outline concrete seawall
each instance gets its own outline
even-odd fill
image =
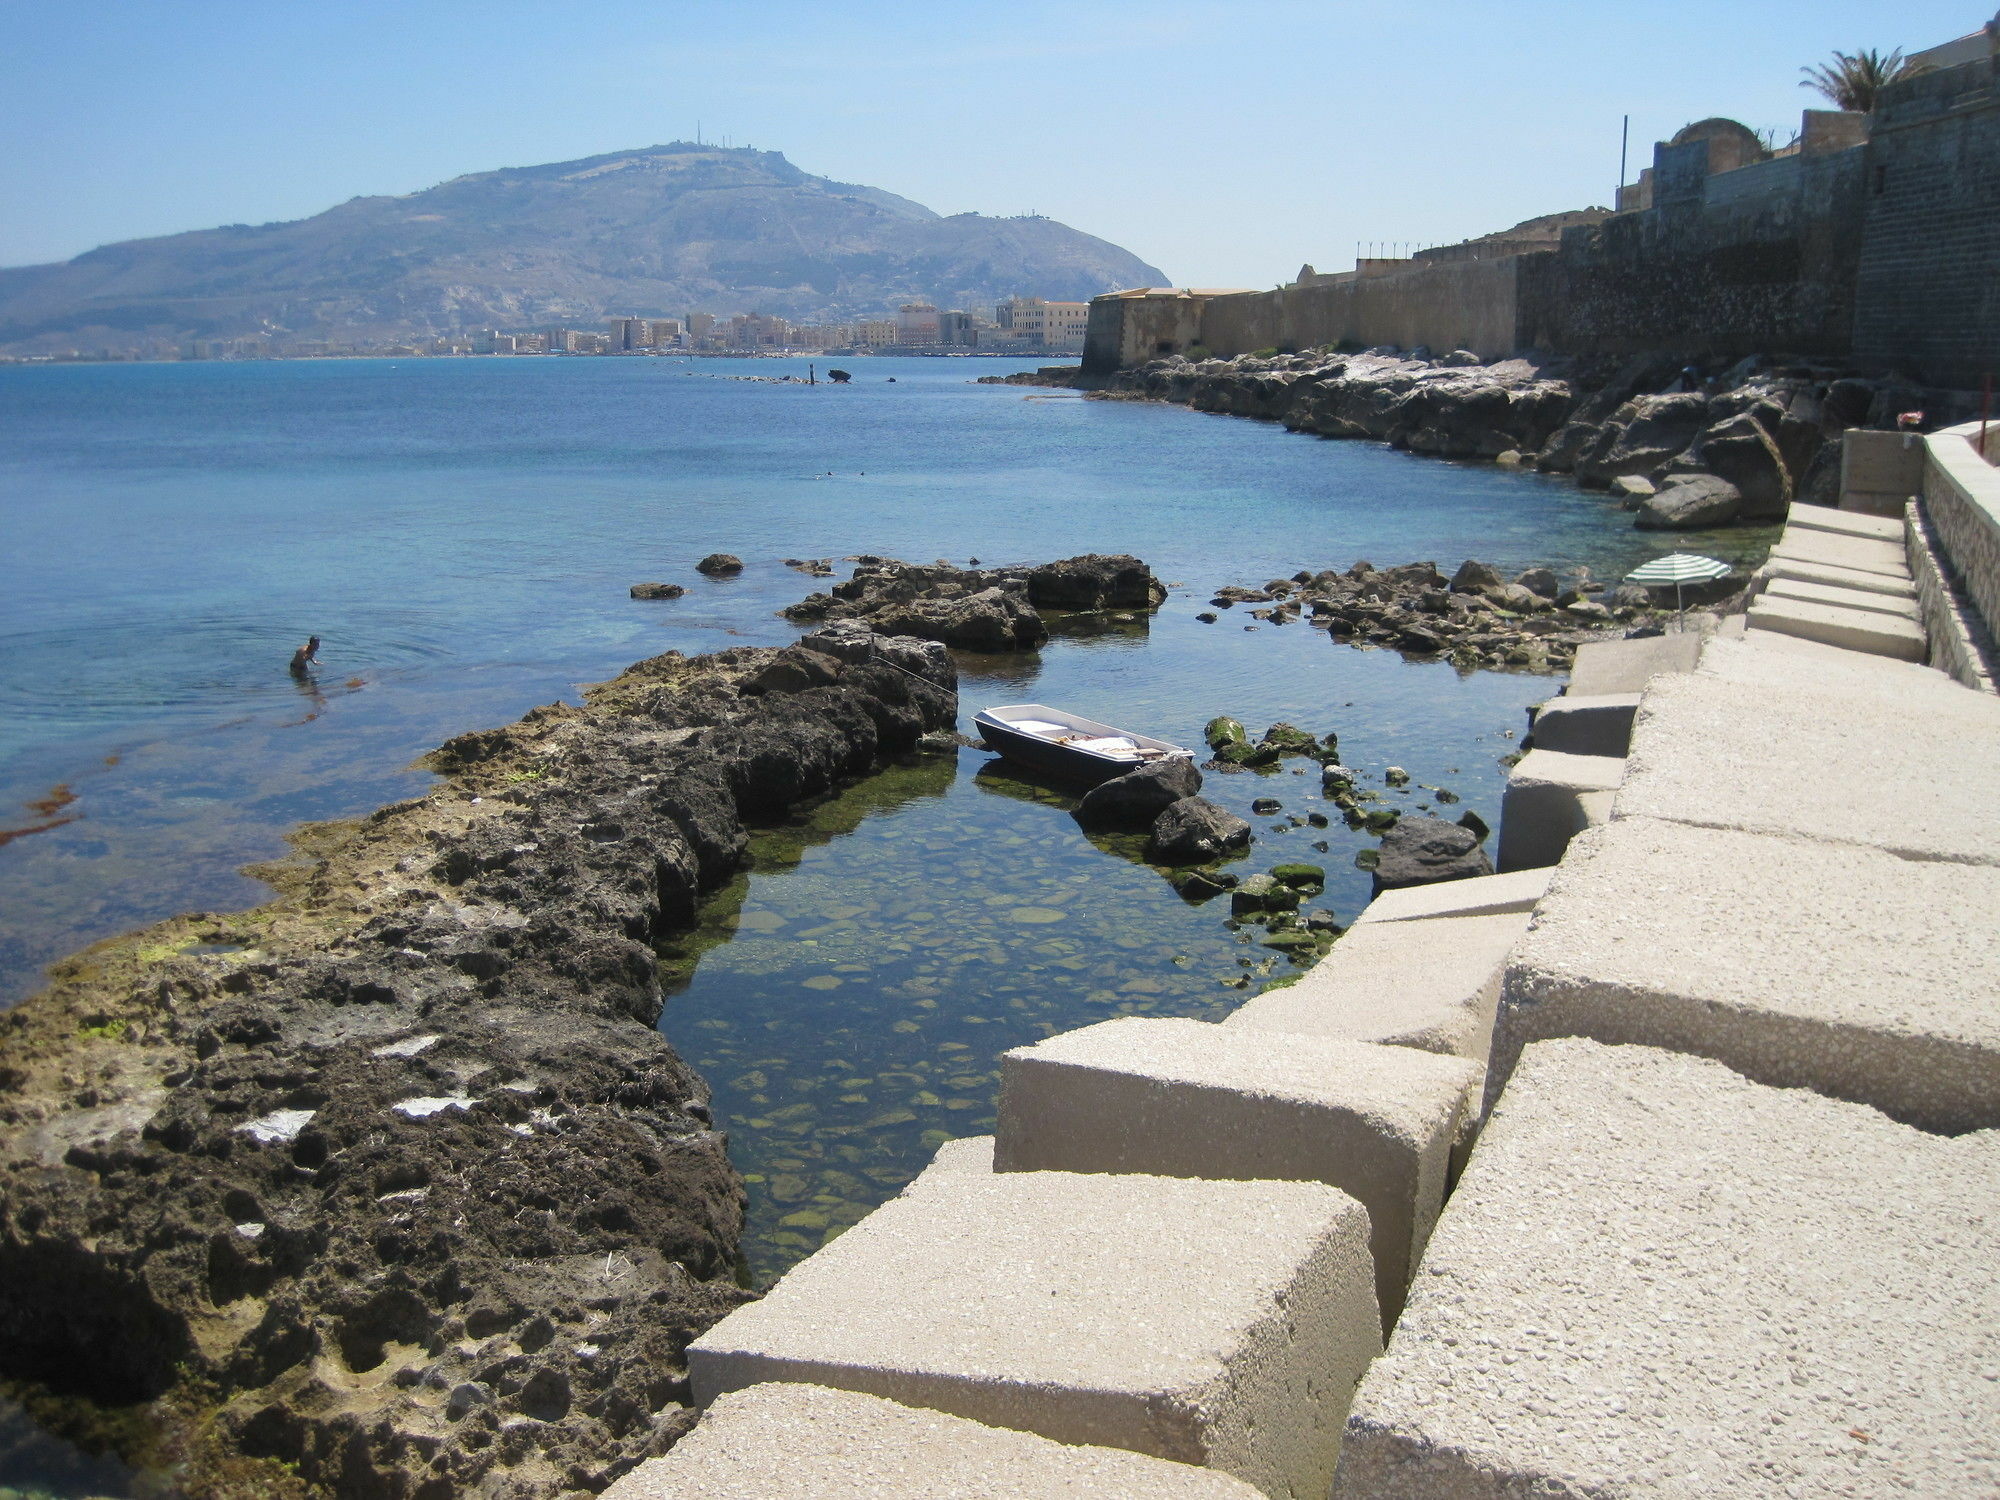
[[[839,1469],[838,1420],[866,1427],[873,1495],[936,1495],[935,1475],[970,1465],[995,1494],[1067,1493],[1065,1473],[1117,1473],[1112,1492],[1408,1500],[1545,1494],[1990,1497],[2000,1487],[2000,1081],[2000,706],[1984,655],[1982,601],[2000,599],[2000,488],[1972,433],[1929,437],[1920,490],[1894,515],[1796,505],[1748,612],[1665,636],[1582,647],[1569,694],[1543,707],[1500,830],[1513,870],[1383,895],[1300,984],[1254,998],[1221,1024],[1124,1018],[1007,1053],[996,1140],[953,1142],[905,1193],[690,1346],[690,1376],[710,1414],[691,1440],[612,1486],[610,1500],[741,1493],[749,1453],[763,1494],[817,1493],[804,1478]]]

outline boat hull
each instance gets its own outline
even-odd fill
[[[1077,784],[1094,785],[1136,769],[1148,762],[1110,756],[1057,742],[1015,728],[983,711],[974,720],[988,746],[1008,761],[1044,775]],[[1174,747],[1176,754],[1186,754]],[[1162,742],[1144,741],[1156,745]]]

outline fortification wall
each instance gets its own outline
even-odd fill
[[[1917,76],[1886,90],[1873,125],[1865,199],[1866,237],[1859,263],[1854,353],[1868,363],[1901,366],[1930,383],[1975,388],[1983,374],[2000,375],[2000,57]]]
[[[1412,265],[1405,270],[1215,298],[1207,303],[1201,319],[1200,343],[1222,358],[1272,347],[1291,350],[1336,344],[1427,346],[1439,352],[1464,347],[1488,359],[1503,358],[1519,347],[1517,284],[1519,257]]]

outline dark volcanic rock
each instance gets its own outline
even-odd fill
[[[917,600],[885,606],[868,614],[869,622],[895,634],[919,637],[975,652],[994,653],[1033,649],[1047,639],[1048,631],[1039,614],[1021,593],[1006,592],[996,586],[962,598]]]
[[[1245,848],[1252,838],[1249,823],[1206,799],[1196,796],[1183,799],[1166,808],[1154,822],[1148,847],[1148,858],[1159,863],[1182,865],[1202,864],[1221,858],[1229,851]]]
[[[630,589],[630,597],[637,599],[672,599],[682,597],[686,592],[686,587],[679,585],[660,582],[649,582],[632,585]]]
[[[730,554],[717,553],[706,556],[696,564],[696,570],[704,575],[713,577],[732,576],[741,572],[744,566],[740,558]]]
[[[1039,608],[1079,611],[1111,609],[1155,608],[1166,598],[1166,589],[1140,559],[1127,555],[1102,555],[1092,554],[1045,564],[1027,573],[1028,600]]]
[[[1492,866],[1474,830],[1460,824],[1427,817],[1402,817],[1384,836],[1373,875],[1375,895],[1389,889],[1493,874]]]
[[[400,1500],[459,1495],[517,1500],[599,1488],[686,1429],[685,1344],[745,1296],[734,1279],[744,1193],[710,1117],[707,1089],[655,1029],[663,1001],[656,954],[743,860],[746,824],[827,792],[955,720],[955,676],[941,646],[845,635],[841,652],[741,648],[705,658],[657,657],[587,691],[585,706],[539,708],[514,725],[458,737],[435,752],[436,787],[350,826],[316,828],[272,905],[235,917],[184,917],[55,967],[53,987],[0,1019],[0,1373],[113,1403],[165,1397],[233,1461],[278,1460],[312,1491]],[[190,1493],[215,1490],[197,1448]]]
[[[1163,811],[1182,799],[1194,797],[1201,789],[1202,779],[1192,760],[1184,756],[1172,756],[1104,781],[1085,794],[1074,811],[1077,821],[1087,828],[1102,829],[1126,828],[1140,829],[1149,828]]]

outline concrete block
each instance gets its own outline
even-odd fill
[[[1341,1422],[1359,1374],[1381,1345],[1367,1214],[1357,1201],[1318,1182],[1212,1182],[1158,1177],[1022,1172],[949,1174],[885,1205],[787,1273],[763,1299],[736,1309],[688,1347],[689,1375],[698,1405],[764,1381],[795,1381],[855,1390],[1073,1444],[1122,1448],[1232,1473],[1270,1496],[1324,1497],[1335,1461]]]
[[[1856,569],[1818,564],[1773,556],[1753,576],[1758,579],[1786,578],[1913,599],[1917,597],[1916,585],[1908,577],[1868,572]]]
[[[1766,593],[1752,600],[1748,609],[1748,629],[1791,635],[1844,649],[1909,661],[1924,661],[1929,646],[1921,624],[1882,614],[1774,597]]]
[[[1841,503],[1843,511],[1860,511],[1899,516],[1906,501],[1921,490],[1926,446],[1924,439],[1899,432],[1851,428],[1842,434]]]
[[[1383,1323],[1391,1327],[1444,1196],[1451,1148],[1465,1113],[1476,1106],[1484,1070],[1471,1061],[1400,1047],[1225,1027],[1189,1019],[1123,1017],[1069,1032],[1004,1053],[996,1170],[1143,1173],[1174,1177],[1320,1181],[1340,1189],[1367,1207]]]
[[[1639,691],[1598,695],[1567,694],[1540,705],[1533,723],[1533,746],[1572,755],[1621,756],[1626,752],[1632,720],[1640,700]]]
[[[1771,556],[1793,561],[1840,567],[1902,579],[1909,577],[1906,553],[1901,544],[1839,535],[1816,530],[1788,528],[1772,550]]]
[[[1967,690],[1937,671],[1898,664],[1894,673],[1848,674],[1794,656],[1745,664],[1723,656],[1705,659],[1733,667],[1737,675],[1719,676],[1708,670],[1656,683],[1639,714],[1616,814],[1870,846],[1916,860],[2000,865],[2000,698]],[[1501,848],[1504,863],[1508,825],[1503,814]]]
[[[1503,798],[1496,862],[1501,873],[1543,869],[1559,863],[1571,839],[1586,828],[1610,819],[1614,795],[1623,778],[1626,763],[1622,757],[1569,754],[1540,748],[1539,744],[1511,769]]]
[[[1645,1049],[1569,1042],[1537,1045],[1523,1059],[1437,1229],[1388,1352],[1371,1367],[1354,1404],[1335,1493],[1344,1500],[1505,1500],[1543,1495],[1760,1499],[1905,1495],[1950,1500],[2000,1495],[2000,1391],[1993,1338],[2000,1316],[1999,1134],[1941,1139],[1812,1093],[1758,1087],[1714,1063]]]
[[[990,1174],[994,1169],[995,1138],[991,1135],[957,1138],[938,1147],[929,1164],[903,1190],[904,1194],[912,1193],[948,1177]]]
[[[2000,1126],[2000,926],[2000,868],[1910,860],[1872,848],[1622,816],[1579,836],[1508,963],[1494,1045],[1488,1102],[1525,1044],[1560,1035],[1636,1043],[1716,1058],[1753,1080],[1856,1100],[1928,1130],[1960,1131]]]
[[[1921,610],[1916,601],[1899,596],[1796,580],[1779,578],[1770,581],[1763,592],[1765,597],[1800,601],[1849,609],[1882,613],[1913,622],[1921,621]]]
[[[1547,870],[1531,870],[1510,874],[1478,877],[1389,890],[1375,897],[1356,918],[1355,925],[1386,921],[1530,912],[1548,887],[1550,876]]]
[[[1224,1026],[1380,1043],[1484,1061],[1488,1053],[1501,973],[1509,949],[1528,930],[1528,912],[1359,924],[1343,935],[1326,957],[1295,984],[1254,997],[1222,1022]]]
[[[1893,543],[1899,547],[1904,545],[1905,525],[1900,515],[1880,516],[1795,502],[1787,510],[1786,527],[1820,531]]]
[[[1257,1490],[1229,1475],[1109,1448],[1072,1446],[854,1392],[798,1383],[769,1383],[725,1394],[664,1457],[648,1460],[604,1491],[604,1500],[918,1500],[1073,1500],[1084,1495],[1129,1496],[1137,1500],[1256,1500]]]
[[[1689,630],[1648,637],[1583,643],[1577,649],[1567,690],[1568,695],[1584,697],[1640,692],[1651,677],[1663,672],[1683,672],[1693,669],[1703,636]]]

